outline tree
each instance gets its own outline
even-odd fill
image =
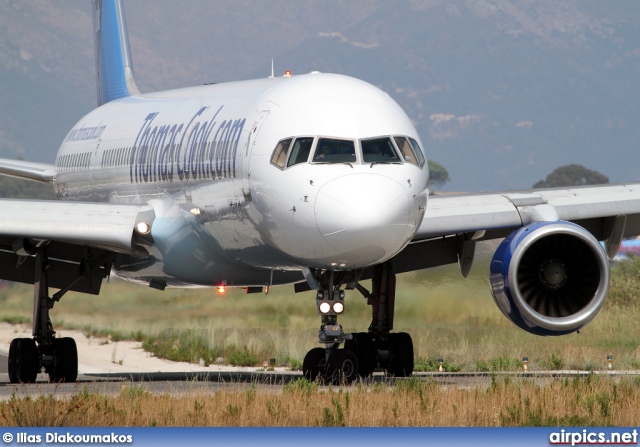
[[[428,162],[429,175],[430,179],[429,181],[430,185],[442,186],[450,180],[448,172],[446,168],[440,164],[434,161],[430,160]]]
[[[581,165],[575,164],[569,164],[557,168],[547,176],[545,180],[541,180],[534,184],[533,188],[561,187],[568,186],[593,185],[598,184],[609,183],[609,178],[597,171],[588,169]]]

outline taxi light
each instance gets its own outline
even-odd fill
[[[339,314],[343,312],[344,310],[344,304],[341,302],[337,302],[333,304],[333,311],[337,314]]]
[[[329,303],[325,301],[320,304],[319,309],[322,314],[326,314],[330,312],[331,308],[330,304]]]
[[[284,74],[284,77],[290,78],[292,74],[290,70],[286,70]]]

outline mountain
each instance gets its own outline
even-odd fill
[[[632,1],[474,0],[451,2],[440,0],[410,0],[394,2],[346,0],[292,2],[256,0],[205,2],[138,1],[125,3],[138,86],[144,91],[269,75],[273,57],[277,74],[291,68],[294,74],[316,70],[354,75],[386,90],[409,114],[421,135],[428,156],[446,166],[451,178],[444,190],[481,190],[527,188],[560,165],[577,163],[606,174],[612,182],[638,180],[640,119],[636,109],[640,103],[640,3]],[[93,47],[89,1],[0,1],[0,156],[52,161],[60,141],[75,122],[95,104]]]

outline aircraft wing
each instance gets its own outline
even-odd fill
[[[492,193],[438,195],[430,197],[424,217],[414,240],[396,257],[394,266],[397,272],[414,270],[459,262],[464,276],[472,265],[464,265],[464,259],[473,258],[473,242],[506,237],[516,229],[534,222],[564,220],[578,224],[593,234],[599,241],[605,241],[606,252],[612,259],[620,245],[622,238],[640,234],[640,183],[500,192]]]
[[[0,174],[35,181],[47,183],[52,183],[56,171],[54,165],[30,162],[20,160],[0,159]]]
[[[152,242],[149,230],[155,218],[153,207],[146,205],[122,205],[118,204],[2,199],[0,203],[0,279],[33,284],[35,267],[35,253],[42,247],[47,250],[49,261],[48,278],[50,286],[88,293],[98,293],[102,279],[109,274],[115,253],[124,253],[136,255],[149,255],[143,247]]]
[[[426,212],[416,237],[418,239],[454,234],[515,228],[540,220],[564,220],[577,223],[598,220],[621,215],[627,216],[627,227],[631,224],[629,217],[634,215],[636,220],[640,214],[640,184],[629,184],[555,189],[544,189],[521,192],[512,192],[481,194],[442,195],[430,197]],[[629,226],[630,235],[635,234],[638,228],[637,224]]]

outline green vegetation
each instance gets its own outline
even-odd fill
[[[428,160],[429,178],[429,182],[430,186],[436,186],[440,187],[445,185],[450,179],[449,174],[446,168],[442,165],[432,160]]]
[[[0,198],[40,199],[51,200],[55,199],[55,195],[52,186],[42,183],[31,181],[5,176],[0,175]]]
[[[597,171],[588,169],[581,165],[575,164],[571,164],[558,167],[547,176],[545,180],[541,180],[534,184],[533,188],[561,187],[568,186],[592,185],[609,183],[608,177]]]
[[[440,364],[437,358],[427,358],[422,357],[415,359],[415,365],[414,370],[417,372],[433,372],[440,371]],[[461,367],[459,365],[451,364],[443,359],[442,366],[442,372],[457,372],[461,371]]]
[[[637,308],[640,303],[640,257],[632,257],[631,259],[616,263],[613,267],[608,297],[608,305],[632,309]]]
[[[563,360],[558,356],[554,353],[553,352],[547,359],[543,359],[540,363],[545,369],[552,370],[562,370],[565,365]]]
[[[490,359],[489,361],[482,360],[476,361],[476,370],[480,372],[485,372],[492,371],[490,372],[501,371],[519,371],[523,370],[523,362],[519,359],[499,356]]]
[[[516,371],[522,369],[522,357],[529,357],[529,371],[556,369],[603,370],[607,368],[607,355],[613,355],[615,369],[638,369],[640,362],[639,318],[640,258],[615,264],[612,270],[610,297],[600,314],[579,333],[558,337],[539,337],[522,331],[504,317],[493,302],[486,277],[487,261],[478,263],[467,280],[462,279],[455,266],[399,275],[395,315],[395,332],[409,332],[413,336],[417,371],[437,371],[437,359],[442,358],[444,371]],[[114,341],[128,339],[141,341],[145,349],[159,357],[208,365],[216,362],[261,366],[273,358],[277,365],[299,369],[305,353],[317,344],[318,319],[313,293],[294,294],[290,287],[273,288],[268,295],[246,294],[244,290],[229,289],[224,296],[211,289],[168,289],[163,292],[112,279],[99,297],[69,293],[51,311],[56,328],[78,329],[89,335]],[[27,323],[31,321],[32,290],[30,286],[15,284],[0,292],[1,320],[13,323]],[[346,313],[339,319],[346,331],[362,331],[371,319],[370,309],[358,291],[347,291]]]

